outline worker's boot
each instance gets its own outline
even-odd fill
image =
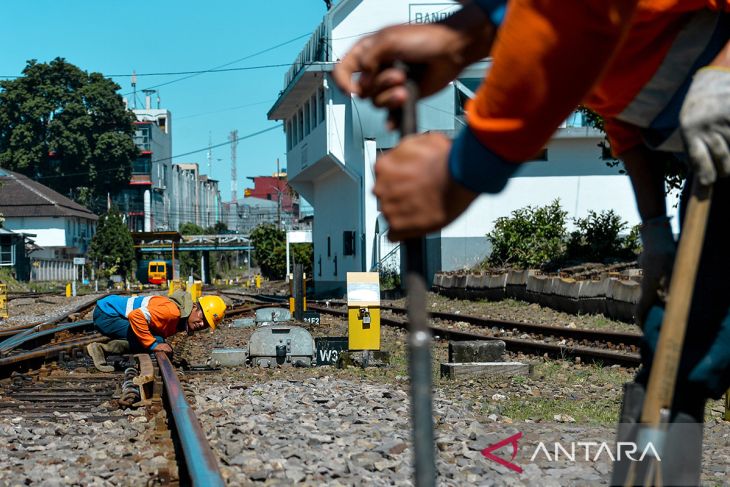
[[[129,342],[125,340],[113,340],[108,342],[100,345],[105,352],[112,354],[123,354],[129,352],[130,348]]]
[[[662,486],[693,486],[700,485],[703,423],[698,421],[697,414],[693,415],[680,411],[674,415],[667,427],[666,433],[659,438],[649,438],[650,445],[641,438],[647,438],[645,429],[643,435],[639,433],[642,428],[640,422],[645,394],[644,386],[637,383],[626,383],[624,387],[624,396],[616,439],[617,447],[611,482],[611,486],[622,486],[626,485],[643,486],[654,485],[654,475],[649,475],[652,468],[661,467]],[[651,455],[655,451],[661,461],[654,462]],[[634,464],[632,479],[628,479],[632,464]],[[619,443],[627,444],[619,448]],[[628,455],[632,451],[635,444],[636,450]]]
[[[106,360],[105,358],[104,351],[100,343],[95,342],[89,344],[86,348],[89,355],[92,359],[96,368],[102,372],[114,372],[114,367],[106,364]]]

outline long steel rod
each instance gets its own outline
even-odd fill
[[[405,241],[406,259],[406,284],[408,319],[410,328],[408,341],[409,351],[409,371],[410,375],[412,435],[414,452],[414,482],[417,487],[429,487],[435,485],[436,477],[432,406],[432,381],[431,334],[426,311],[425,238],[416,238]],[[410,79],[405,83],[408,94],[407,100],[401,110],[399,123],[401,138],[417,133],[417,114],[416,105],[418,97],[418,89],[415,82]],[[408,68],[400,62],[395,66],[408,72]]]
[[[164,352],[155,352],[158,365],[164,384],[170,409],[183,452],[185,462],[192,486],[209,487],[223,486],[224,482],[216,459],[198,420],[185,398],[184,393],[170,360]]]

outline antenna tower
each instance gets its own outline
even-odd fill
[[[236,192],[237,184],[237,165],[236,161],[237,155],[236,153],[238,140],[238,130],[232,130],[229,136],[229,140],[231,141],[231,202],[236,204],[237,200],[237,190]]]

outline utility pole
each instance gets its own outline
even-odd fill
[[[209,145],[207,155],[207,159],[208,173],[207,171],[208,176],[212,178],[212,134],[209,130]]]
[[[280,183],[280,169],[279,158],[276,159],[277,169],[276,175],[277,181],[276,185],[277,197],[277,228],[281,231],[281,191],[279,181]]]
[[[229,140],[231,141],[231,202],[236,204],[237,200],[237,165],[236,161],[237,157],[236,151],[237,151],[238,130],[232,130],[229,136]]]
[[[133,91],[133,109],[137,109],[137,99],[136,88],[137,80],[136,73],[133,69],[133,71],[131,79],[131,84]]]

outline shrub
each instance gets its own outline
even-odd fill
[[[635,257],[635,251],[639,248],[638,237],[638,227],[633,227],[628,236],[621,236],[622,232],[627,229],[628,225],[621,217],[612,210],[608,210],[598,213],[591,210],[586,218],[580,218],[575,220],[576,229],[570,235],[567,246],[567,258],[574,260],[587,261],[601,261],[613,259],[625,259]]]
[[[510,217],[501,217],[496,220],[494,230],[487,235],[492,245],[492,251],[488,261],[490,265],[501,266],[526,267],[539,267],[551,261],[560,259],[564,253],[564,242],[566,234],[566,212],[561,207],[558,199],[547,205],[535,207],[530,206],[513,211]]]

